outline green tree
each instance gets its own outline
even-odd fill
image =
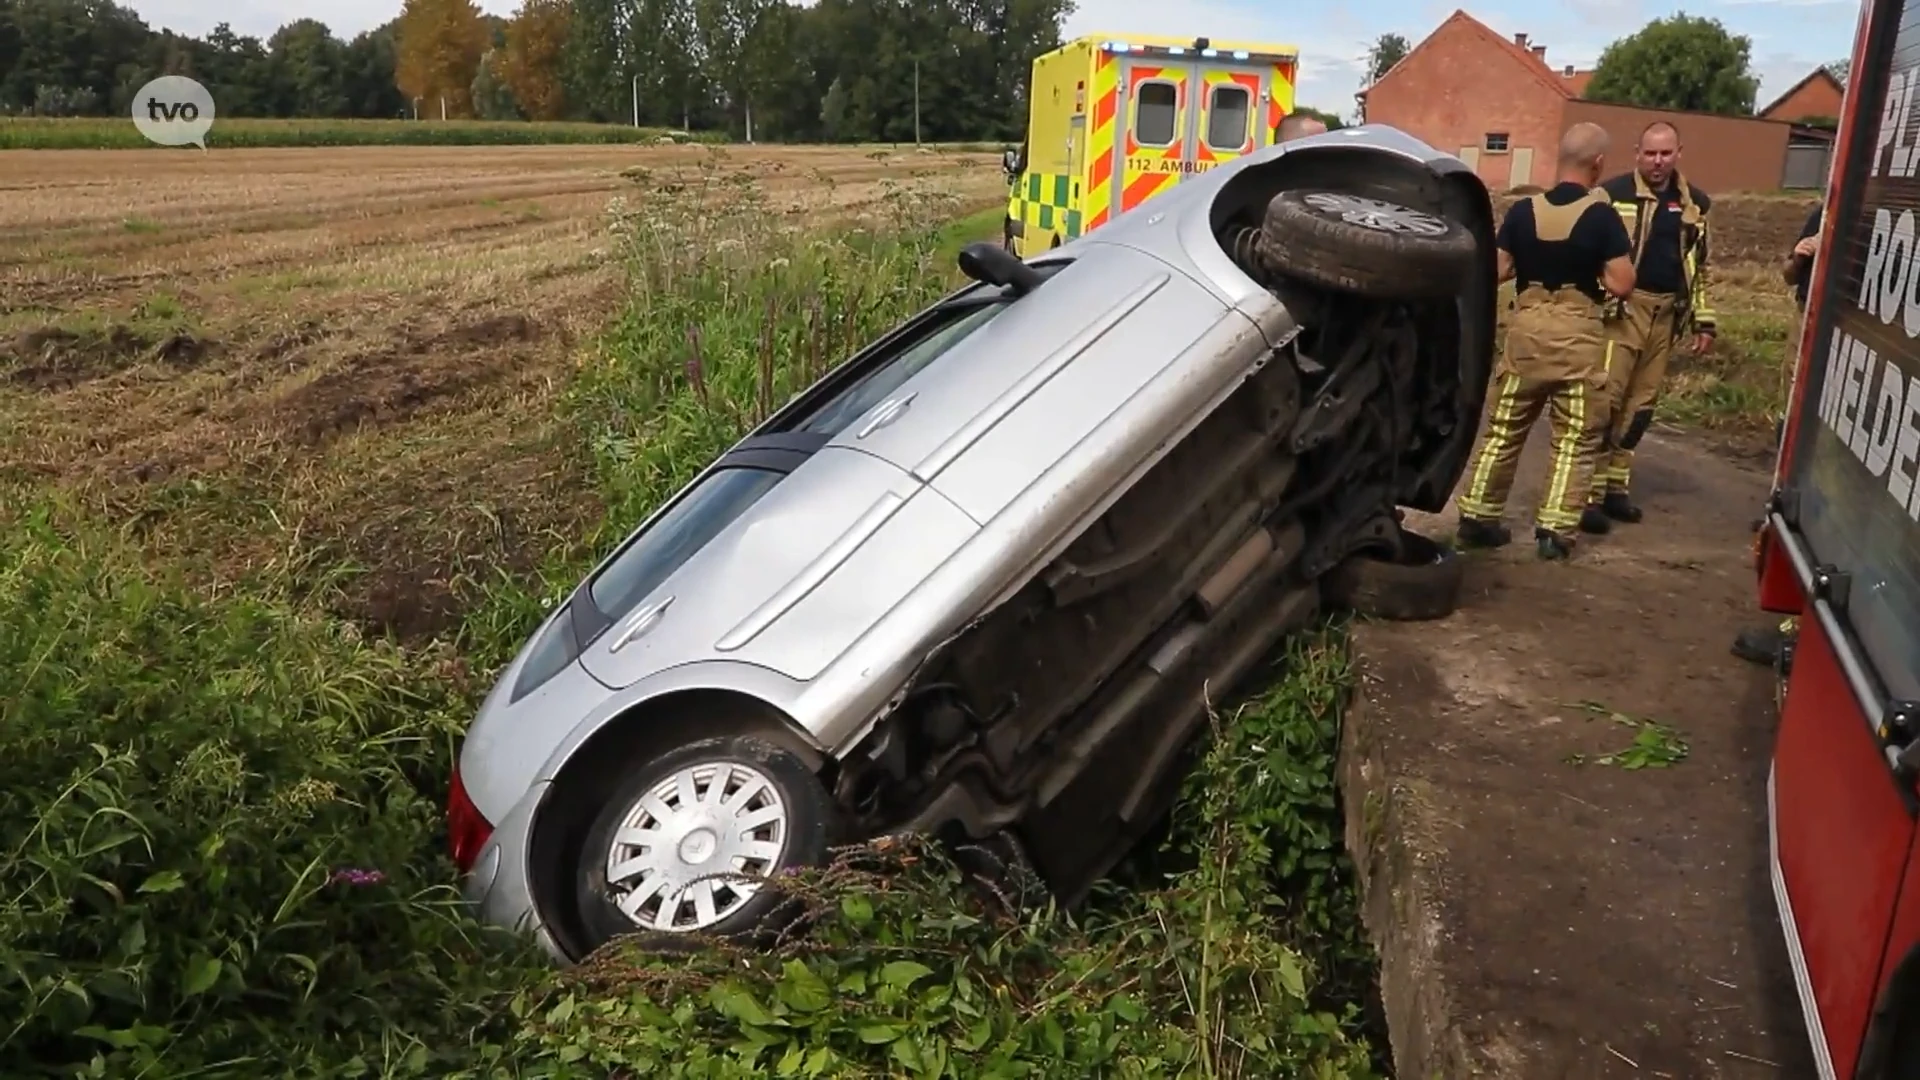
[[[1306,106],[1296,106],[1294,111],[1317,119],[1324,123],[1329,130],[1334,130],[1346,126],[1345,121],[1335,113],[1321,110]]]
[[[345,86],[346,48],[323,23],[312,19],[300,19],[282,26],[268,41],[267,50],[272,62],[276,114],[288,116],[337,117],[349,115]]]
[[[500,49],[490,48],[483,54],[471,88],[472,107],[477,118],[487,120],[509,120],[520,119],[522,114],[511,88],[501,72],[504,55]]]
[[[1731,115],[1751,115],[1759,80],[1750,71],[1750,40],[1744,36],[1731,34],[1718,20],[1681,13],[1649,23],[1637,33],[1611,43],[1601,55],[1584,96],[1590,100],[1652,108],[1707,112]]]
[[[1375,40],[1368,52],[1368,75],[1366,81],[1369,85],[1378,80],[1410,52],[1410,44],[1404,36],[1394,33],[1384,33]]]
[[[409,103],[396,84],[396,49],[394,33],[397,20],[357,35],[346,45],[343,63],[343,92],[347,99],[350,116],[385,118],[408,115]]]

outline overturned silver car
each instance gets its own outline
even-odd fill
[[[1400,531],[1396,506],[1439,510],[1466,463],[1490,369],[1496,282],[1490,195],[1465,165],[1393,129],[1368,125],[1269,148],[1223,165],[1029,264],[989,244],[961,254],[971,283],[847,360],[733,447],[626,539],[541,626],[493,689],[465,739],[450,799],[450,839],[469,894],[488,920],[533,932],[560,959],[577,959],[624,931],[742,933],[764,928],[778,898],[757,879],[822,859],[829,844],[902,830],[1011,839],[1060,898],[1075,903],[1168,809],[1211,700],[1322,607],[1336,568],[1432,562],[1436,548]]]

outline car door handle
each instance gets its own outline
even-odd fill
[[[858,432],[856,437],[863,439],[878,429],[891,423],[904,414],[916,397],[918,393],[910,393],[902,397],[893,399],[882,404]]]
[[[609,646],[609,653],[616,653],[635,640],[652,631],[660,622],[668,609],[674,601],[674,597],[670,596],[631,617],[622,628],[619,634]]]

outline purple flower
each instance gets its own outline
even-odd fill
[[[386,880],[385,874],[377,870],[353,869],[352,868],[335,870],[328,879],[328,884],[341,884],[359,887],[378,885]]]

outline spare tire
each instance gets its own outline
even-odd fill
[[[1323,577],[1323,596],[1330,606],[1346,608],[1364,616],[1394,621],[1422,621],[1443,618],[1457,611],[1464,580],[1464,562],[1456,552],[1420,534],[1403,530],[1401,538],[1401,558],[1387,559],[1364,553],[1349,557]]]
[[[1398,204],[1348,193],[1322,190],[1296,190],[1279,193],[1268,204],[1257,247],[1258,256],[1268,270],[1319,286],[1379,299],[1417,299],[1453,296],[1460,292],[1475,268],[1477,251],[1474,236],[1463,224]]]

